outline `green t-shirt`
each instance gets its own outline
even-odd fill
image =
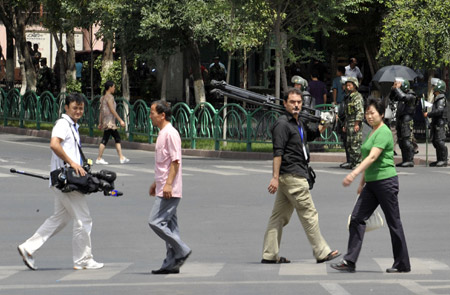
[[[361,148],[362,159],[364,159],[370,154],[370,150],[374,147],[382,149],[381,153],[374,163],[373,163],[366,169],[365,174],[365,181],[369,182],[386,179],[397,175],[395,167],[394,158],[394,143],[392,134],[389,128],[385,124],[379,128],[370,136],[368,136],[362,145]]]

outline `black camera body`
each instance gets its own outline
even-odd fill
[[[124,194],[114,189],[114,182],[116,178],[116,173],[108,170],[102,170],[98,172],[90,172],[90,165],[84,165],[88,167],[84,168],[87,173],[84,177],[76,173],[74,169],[70,167],[65,167],[55,170],[50,173],[52,185],[64,192],[78,191],[84,194],[88,194],[102,191],[104,195],[119,196]]]

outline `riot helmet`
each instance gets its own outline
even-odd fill
[[[440,79],[436,78],[432,78],[431,80],[431,84],[433,87],[433,92],[445,93],[446,91],[446,85],[444,81]]]
[[[395,77],[395,82],[400,82],[401,84],[400,89],[404,92],[408,92],[406,91],[410,90],[410,82],[401,77]]]
[[[294,86],[297,84],[298,85],[300,85],[300,90],[302,91],[306,91],[308,84],[307,80],[306,80],[300,76],[296,75],[291,78],[291,83],[295,85]]]
[[[349,82],[353,83],[356,89],[359,88],[359,83],[357,78],[355,77],[347,77],[347,81],[344,83],[349,83]]]

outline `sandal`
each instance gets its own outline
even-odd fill
[[[262,258],[261,263],[266,264],[276,264],[287,263],[291,263],[291,261],[284,257],[281,257],[277,260],[269,260],[263,259]]]
[[[332,260],[340,256],[342,254],[337,250],[335,250],[331,252],[323,259],[319,260],[317,260],[317,263],[321,263]]]

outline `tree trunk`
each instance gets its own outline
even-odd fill
[[[114,57],[113,56],[113,41],[109,39],[104,39],[103,48],[102,67],[102,73],[107,73],[113,64]]]
[[[21,76],[21,85],[20,94],[23,95],[25,94],[27,89],[26,90],[27,80],[27,76],[26,74],[22,74],[26,72],[25,68],[25,64],[23,55],[21,51],[22,50],[20,47],[19,42],[17,42],[16,45],[16,49],[18,53],[18,61],[20,66]]]
[[[281,66],[280,62],[281,56],[281,31],[280,33],[281,27],[281,13],[279,5],[277,8],[277,16],[275,24],[275,30],[274,30],[276,42],[275,61],[275,96],[276,98],[280,98],[280,70]]]
[[[122,78],[122,97],[128,101],[130,101],[130,94],[129,77],[127,65],[127,55],[125,51],[126,50],[120,50],[121,54],[121,58]]]
[[[283,92],[286,93],[288,92],[288,88],[287,77],[285,66],[285,61],[283,51],[283,49],[281,49],[280,52],[280,71],[281,81],[283,89]]]
[[[58,75],[59,79],[59,85],[56,86],[59,88],[59,92],[66,92],[66,81],[65,77],[66,67],[66,63],[65,65],[66,60],[63,48],[62,39],[62,34],[61,32],[59,38],[57,33],[52,33],[53,36],[58,49],[56,57],[57,69],[53,74]]]
[[[191,65],[192,73],[194,81],[194,89],[196,104],[199,104],[206,101],[206,98],[204,85],[203,78],[201,73],[200,58],[200,54],[198,46],[196,42],[192,40],[191,39],[189,46],[189,50],[191,58]]]
[[[70,80],[75,81],[76,79],[75,55],[75,42],[74,33],[72,30],[66,34],[66,43],[67,51],[66,62],[67,66],[66,73],[66,81]]]
[[[373,76],[375,75],[375,71],[374,66],[372,60],[373,62],[372,55],[370,53],[369,49],[366,42],[364,42],[364,46],[366,57],[368,61],[369,66],[372,77]]]
[[[6,66],[6,76],[7,86],[8,90],[14,88],[14,78],[15,70],[15,48],[13,38],[11,34],[7,32],[7,45]]]
[[[247,56],[247,50],[248,49],[244,48],[243,53],[244,57],[243,55],[243,88],[246,89],[248,88],[248,75],[247,70],[248,72],[247,61],[248,57]],[[244,103],[245,105],[245,102]]]
[[[28,49],[26,41],[25,26],[24,20],[18,20],[17,35],[16,33],[15,40],[18,45],[20,50],[19,53],[19,60],[22,59],[23,61],[23,69],[21,66],[22,80],[25,76],[26,80],[26,86],[24,90],[25,92],[28,90],[36,91],[36,73],[31,57],[31,53]],[[24,83],[21,84],[24,85]]]
[[[162,77],[161,90],[160,99],[162,100],[166,100],[167,96],[167,85],[168,75],[169,69],[170,57],[164,57],[163,60],[163,70]]]
[[[433,86],[431,84],[431,79],[434,78],[435,74],[435,70],[428,70],[428,93],[427,100],[430,102],[432,102],[434,98],[433,90]]]

